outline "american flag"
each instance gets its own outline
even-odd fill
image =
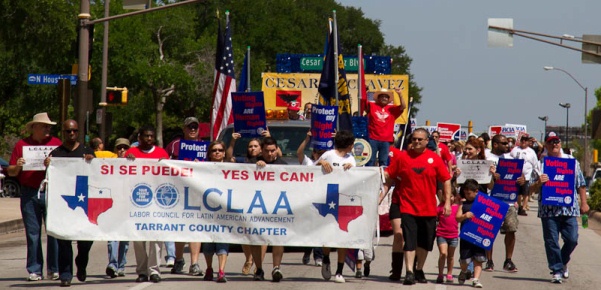
[[[221,36],[221,29],[219,24],[219,26],[216,55],[214,84],[213,93],[213,105],[211,121],[211,140],[217,139],[218,133],[229,124],[233,123],[232,105],[231,98],[231,93],[236,91],[236,83],[234,71],[234,66],[232,44],[229,17],[229,12],[226,12],[226,24],[224,36]]]

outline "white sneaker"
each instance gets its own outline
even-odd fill
[[[344,277],[340,274],[336,274],[334,281],[334,282],[339,283],[345,283],[345,281]]]
[[[315,264],[317,267],[321,267],[323,263],[322,259],[317,259],[315,260]]]
[[[27,279],[27,281],[38,281],[42,280],[43,277],[42,276],[35,273],[30,273]]]
[[[563,274],[562,275],[563,279],[568,279],[569,277],[569,271],[567,266],[568,265],[564,266],[563,270]]]
[[[59,280],[60,276],[58,272],[48,272],[48,279],[55,280]]]
[[[556,273],[555,275],[554,273],[551,281],[551,283],[555,283],[560,284],[562,283],[562,275],[560,273]]]
[[[329,281],[331,279],[332,273],[331,275],[330,263],[323,263],[322,265],[321,274],[322,272],[322,277],[327,281]]]
[[[166,266],[167,268],[171,268],[174,267],[175,261],[175,259],[173,258],[169,258],[166,262]]]
[[[473,287],[476,288],[483,288],[483,286],[479,280],[480,279],[473,279]]]

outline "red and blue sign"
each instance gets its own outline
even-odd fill
[[[517,201],[518,187],[517,180],[522,174],[524,160],[518,159],[499,159],[496,169],[496,173],[500,174],[500,179],[495,181],[494,187],[491,192],[491,196],[498,199],[502,200],[504,202],[513,204]]]
[[[241,134],[242,137],[249,138],[262,137],[261,133],[267,129],[266,117],[265,116],[264,96],[263,92],[237,92],[232,94],[232,101],[234,125],[234,131]]]
[[[490,197],[483,193],[479,192],[476,196],[474,201],[471,207],[471,211],[474,216],[462,225],[459,238],[473,244],[486,250],[491,250],[495,239],[504,220],[506,214],[509,208],[508,204],[492,197]]]
[[[574,159],[551,157],[545,157],[543,160],[543,173],[549,177],[549,180],[543,184],[541,191],[542,191],[542,205],[561,206],[565,206],[569,207],[573,206],[575,191],[575,172],[576,164]]]

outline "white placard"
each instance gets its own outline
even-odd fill
[[[23,158],[25,161],[25,165],[24,163],[22,171],[42,171],[47,170],[43,163],[46,157],[48,157],[49,153],[53,150],[59,146],[23,146]]]
[[[490,160],[457,160],[457,167],[461,170],[461,174],[457,178],[457,184],[463,184],[466,179],[474,179],[480,184],[489,184],[493,175],[490,172],[490,167],[495,163]]]

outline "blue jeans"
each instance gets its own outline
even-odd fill
[[[129,245],[129,241],[107,241],[108,257],[109,263],[106,268],[111,268],[117,272],[123,272],[127,262],[126,257],[128,251]]]
[[[175,259],[175,242],[164,242],[166,253],[165,260],[167,261],[170,259]]]
[[[554,274],[563,272],[563,268],[570,260],[570,256],[578,244],[578,228],[577,217],[567,216],[555,217],[541,218],[545,248],[549,268]],[[563,240],[563,245],[560,249],[559,242],[559,236],[560,232]]]
[[[323,252],[323,248],[321,247],[305,247],[304,250],[304,255],[306,256],[310,256],[311,252],[313,252],[313,256],[314,260],[322,260],[324,255]]]
[[[44,261],[43,257],[41,236],[42,220],[46,221],[46,216],[45,193],[41,193],[38,199],[38,189],[25,186],[21,186],[20,208],[25,229],[27,244],[27,257],[26,268],[28,272],[42,275]],[[47,270],[51,272],[58,272],[58,245],[55,237],[47,236],[47,255],[46,260],[47,266]]]
[[[366,165],[367,166],[374,166],[376,161],[376,154],[377,156],[378,162],[378,166],[387,166],[388,164],[388,156],[389,152],[390,144],[389,142],[378,141],[374,140],[369,140],[369,143],[371,147],[372,153],[371,157],[369,161]]]

